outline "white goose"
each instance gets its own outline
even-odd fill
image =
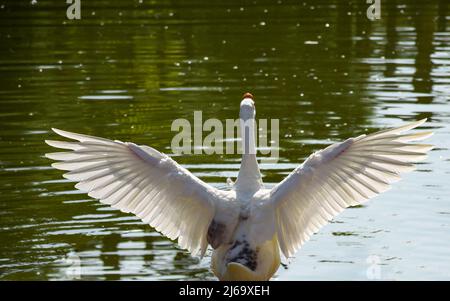
[[[48,158],[63,161],[52,164],[55,168],[69,171],[64,177],[78,182],[75,187],[88,193],[88,195],[125,212],[131,212],[169,238],[174,240],[178,238],[178,244],[195,255],[203,256],[209,244],[213,249],[211,264],[214,274],[221,280],[269,280],[280,265],[280,251],[286,258],[290,257],[317,231],[347,207],[359,204],[387,190],[391,183],[400,179],[400,173],[413,170],[412,162],[424,159],[432,145],[408,143],[428,138],[432,132],[403,133],[425,123],[425,119],[403,126],[353,138],[332,145],[313,154],[281,182],[271,189],[264,188],[256,156],[245,149],[236,184],[228,191],[217,189],[203,182],[166,155],[150,147],[52,129],[58,134],[78,142],[46,141],[51,146],[72,151],[45,154]],[[240,121],[255,119],[255,108],[252,94],[246,93],[240,105]],[[254,136],[243,133],[246,145],[255,145]]]

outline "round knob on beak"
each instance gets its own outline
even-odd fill
[[[250,93],[248,92],[243,95],[243,99],[248,98],[252,99],[253,100],[254,100],[253,95]]]

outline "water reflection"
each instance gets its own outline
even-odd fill
[[[100,259],[102,260],[103,264],[105,270],[116,271],[120,271],[120,258],[118,252],[118,245],[121,240],[121,235],[116,233],[111,234],[103,237],[102,242]],[[120,274],[112,273],[107,275],[107,280],[120,280]]]
[[[394,77],[396,70],[396,63],[389,63],[389,61],[394,61],[397,56],[397,42],[398,38],[397,27],[398,12],[396,8],[396,2],[395,0],[389,3],[392,5],[392,9],[389,9],[386,14],[386,44],[384,54],[387,62],[386,64],[386,68],[384,72],[384,77]]]
[[[371,22],[365,17],[366,1],[289,1],[215,4],[199,0],[189,3],[97,1],[83,5],[83,19],[73,23],[64,19],[64,2],[39,1],[33,8],[27,1],[6,1],[0,9],[0,71],[2,76],[0,95],[0,279],[58,279],[65,271],[60,259],[75,252],[81,259],[84,279],[213,279],[208,267],[209,257],[200,262],[135,218],[107,208],[77,192],[42,155],[50,150],[43,142],[50,135],[49,128],[56,127],[149,145],[170,153],[171,121],[177,118],[192,120],[194,110],[203,110],[204,118],[236,118],[241,94],[248,89],[255,94],[259,118],[280,118],[280,164],[263,167],[264,180],[269,186],[279,181],[311,152],[338,140],[405,120],[433,117],[429,127],[437,130],[433,142],[440,146],[418,170],[389,194],[368,205],[346,212],[312,239],[287,269],[280,269],[277,279],[365,279],[366,257],[375,252],[381,259],[388,279],[450,279],[447,270],[449,242],[443,238],[449,231],[447,193],[448,161],[449,81],[448,1],[413,2],[396,0],[383,3],[381,21]],[[218,186],[237,174],[239,156],[202,155],[177,157],[178,161],[208,182]],[[336,235],[332,233],[357,233],[353,235]]]
[[[415,57],[415,71],[412,82],[414,87],[414,92],[429,94],[429,96],[420,97],[418,100],[419,103],[429,103],[433,101],[433,97],[430,93],[432,92],[432,81],[431,76],[433,64],[432,65],[431,56],[433,52],[433,40],[435,25],[434,20],[435,16],[422,9],[414,7],[415,19],[416,45],[417,53]]]

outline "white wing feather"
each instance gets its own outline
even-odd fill
[[[414,169],[412,162],[422,160],[426,157],[426,152],[432,149],[433,145],[421,144],[411,144],[407,142],[421,140],[431,136],[432,132],[425,132],[414,134],[403,134],[403,132],[414,128],[424,123],[425,119],[407,125],[349,139],[341,143],[337,143],[311,155],[307,160],[270,191],[270,196],[267,209],[275,211],[276,229],[281,250],[286,257],[292,256],[311,235],[316,232],[347,207],[359,204],[390,188],[390,184],[400,179],[400,173],[410,171]]]
[[[211,186],[203,182],[166,155],[146,146],[139,146],[132,143],[128,143],[52,129],[58,134],[64,137],[76,140],[79,142],[68,142],[47,140],[46,143],[54,147],[72,150],[72,151],[45,154],[48,158],[61,161],[51,165],[56,168],[70,171],[64,177],[78,182],[75,187],[88,193],[88,195],[125,212],[131,212],[163,234],[171,239],[178,238],[178,242],[181,247],[187,249],[193,254],[203,256],[208,245],[206,235],[210,223],[214,216],[217,190]]]

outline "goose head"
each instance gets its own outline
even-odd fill
[[[243,99],[240,104],[240,111],[239,115],[241,120],[246,121],[250,119],[254,119],[256,114],[255,106],[254,102],[253,95],[249,93],[245,93],[243,96]]]

